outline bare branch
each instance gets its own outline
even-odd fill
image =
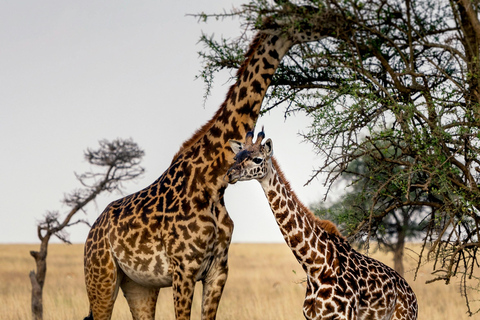
[[[46,213],[43,220],[38,223],[37,234],[41,242],[39,251],[31,251],[30,255],[35,259],[37,271],[31,271],[30,276],[32,287],[32,314],[34,319],[41,320],[43,316],[43,307],[42,303],[43,287],[46,275],[48,244],[51,237],[55,236],[63,242],[70,244],[69,235],[65,229],[81,223],[90,224],[85,220],[81,219],[71,222],[74,215],[79,211],[84,211],[86,206],[100,194],[105,191],[111,192],[115,190],[121,190],[122,182],[136,179],[145,171],[139,165],[144,153],[133,140],[124,140],[118,139],[111,141],[103,140],[99,142],[100,148],[95,150],[89,149],[85,152],[85,157],[90,164],[105,169],[101,172],[88,172],[75,175],[84,188],[75,190],[64,196],[63,202],[72,209],[62,219],[59,211],[50,211]]]

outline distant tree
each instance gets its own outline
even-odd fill
[[[366,195],[371,203],[369,212],[352,232],[367,235],[393,211],[403,208],[428,207],[426,234],[418,266],[426,259],[436,260],[432,281],[444,281],[447,285],[454,277],[458,278],[470,314],[480,311],[480,307],[474,307],[468,297],[472,287],[479,292],[480,280],[474,276],[479,265],[478,254],[480,243],[480,26],[479,18],[480,0],[280,0],[276,1],[252,0],[246,5],[215,17],[236,15],[246,28],[238,38],[217,41],[212,37],[203,37],[207,49],[204,53],[205,69],[201,74],[211,86],[211,75],[223,68],[235,68],[239,65],[237,51],[248,41],[254,30],[294,30],[313,25],[324,27],[325,38],[313,43],[298,45],[291,49],[277,70],[263,106],[264,112],[281,105],[289,111],[303,111],[312,117],[311,131],[304,134],[325,160],[314,173],[312,179],[321,173],[327,174],[326,184],[330,186],[347,171],[350,163],[364,156],[370,156],[383,180],[369,179]],[[201,14],[201,19],[208,19],[209,15]]]
[[[86,160],[91,164],[103,168],[98,172],[87,172],[76,176],[83,187],[65,195],[63,201],[71,210],[63,217],[56,211],[48,211],[43,220],[38,223],[37,234],[41,242],[39,251],[31,251],[30,255],[36,260],[36,271],[31,271],[29,275],[32,287],[31,307],[32,311],[32,319],[37,320],[43,319],[43,290],[47,269],[47,257],[49,241],[53,235],[65,243],[69,243],[68,234],[65,229],[71,226],[81,223],[89,224],[85,219],[72,220],[75,214],[81,211],[85,211],[85,207],[101,193],[105,191],[111,192],[117,190],[121,190],[123,182],[135,179],[145,171],[139,164],[145,152],[140,149],[136,143],[131,140],[116,139],[112,141],[103,140],[99,142],[100,148],[96,150],[88,149],[84,154]]]
[[[340,181],[346,183],[345,193],[339,200],[332,203],[327,207],[323,201],[311,205],[313,212],[323,219],[328,219],[337,223],[345,234],[350,235],[358,242],[368,244],[368,239],[373,238],[378,244],[380,249],[393,253],[394,268],[399,274],[404,275],[404,266],[403,259],[406,241],[419,240],[425,235],[425,218],[428,214],[428,208],[414,206],[397,208],[391,211],[377,223],[371,223],[366,237],[361,233],[354,233],[360,224],[371,217],[372,202],[369,196],[370,189],[374,184],[371,180],[375,179],[380,184],[385,178],[372,161],[367,158],[363,158],[351,163],[349,169],[340,177]],[[403,190],[399,189],[394,193],[392,189],[390,194],[395,194],[399,197],[403,197]],[[380,203],[388,203],[390,199],[383,199]],[[372,210],[383,210],[380,205]],[[411,194],[412,198],[418,196]],[[352,171],[356,174],[348,174]],[[389,188],[395,188],[394,184]],[[357,174],[361,172],[361,177]]]

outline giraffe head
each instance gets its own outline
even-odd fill
[[[245,139],[245,143],[234,140],[230,140],[229,142],[232,149],[235,154],[235,163],[231,166],[226,175],[226,179],[231,185],[239,181],[243,181],[255,179],[262,180],[267,174],[271,167],[271,158],[273,154],[273,144],[271,139],[267,139],[263,145],[262,141],[265,137],[265,135],[262,128],[262,131],[258,133],[256,142],[253,142],[253,132],[248,132]]]

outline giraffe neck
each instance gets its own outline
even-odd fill
[[[274,74],[281,60],[294,43],[284,35],[281,36],[273,34],[258,34],[252,44],[242,65],[237,72],[237,81],[230,89],[224,104],[219,113],[219,120],[210,128],[214,131],[221,130],[222,134],[219,138],[222,144],[227,146],[230,139],[240,139],[244,137],[246,133],[254,128],[256,122],[260,111],[261,105]]]
[[[214,185],[216,189],[227,187],[223,178],[228,169],[233,163],[234,155],[230,148],[228,141],[232,139],[238,140],[245,136],[247,132],[253,129],[258,118],[262,102],[274,73],[283,57],[290,48],[294,42],[285,35],[259,33],[253,41],[237,74],[237,81],[231,87],[225,100],[212,119],[196,132],[190,139],[185,142],[173,159],[172,163],[181,157],[188,160],[193,166],[208,168],[203,174],[207,182]]]
[[[272,164],[271,169],[265,178],[260,181],[274,216],[286,242],[300,263],[306,268],[310,263],[310,250],[312,247],[317,249],[321,248],[332,248],[331,238],[343,238],[334,224],[326,220],[321,220],[314,216],[312,212],[301,203],[285,178],[275,159],[271,158]],[[319,255],[324,255],[328,254],[322,249]],[[334,249],[329,249],[330,253],[332,253]]]

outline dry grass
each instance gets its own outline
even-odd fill
[[[303,319],[302,310],[304,287],[301,281],[305,275],[287,246],[283,244],[232,244],[230,251],[230,274],[219,309],[218,319]],[[83,245],[50,245],[47,277],[44,292],[44,319],[81,319],[87,314],[88,304],[83,279]],[[34,262],[28,251],[38,249],[33,245],[0,245],[0,299],[2,306],[2,319],[9,320],[31,319],[30,308],[30,285],[28,274],[34,267]],[[417,281],[413,281],[413,272],[407,272],[406,277],[416,293],[419,301],[419,319],[472,319],[467,316],[464,301],[458,292],[458,285],[453,284],[446,286],[442,283],[424,284],[430,277],[428,265],[419,273]],[[157,310],[157,319],[174,319],[171,288],[161,289]],[[131,319],[125,300],[120,293],[114,311],[114,319]],[[192,319],[200,319],[201,285],[197,285],[192,315]],[[375,252],[372,256],[389,264],[392,258],[380,252]],[[415,263],[414,259],[406,258],[406,269],[412,269]]]

